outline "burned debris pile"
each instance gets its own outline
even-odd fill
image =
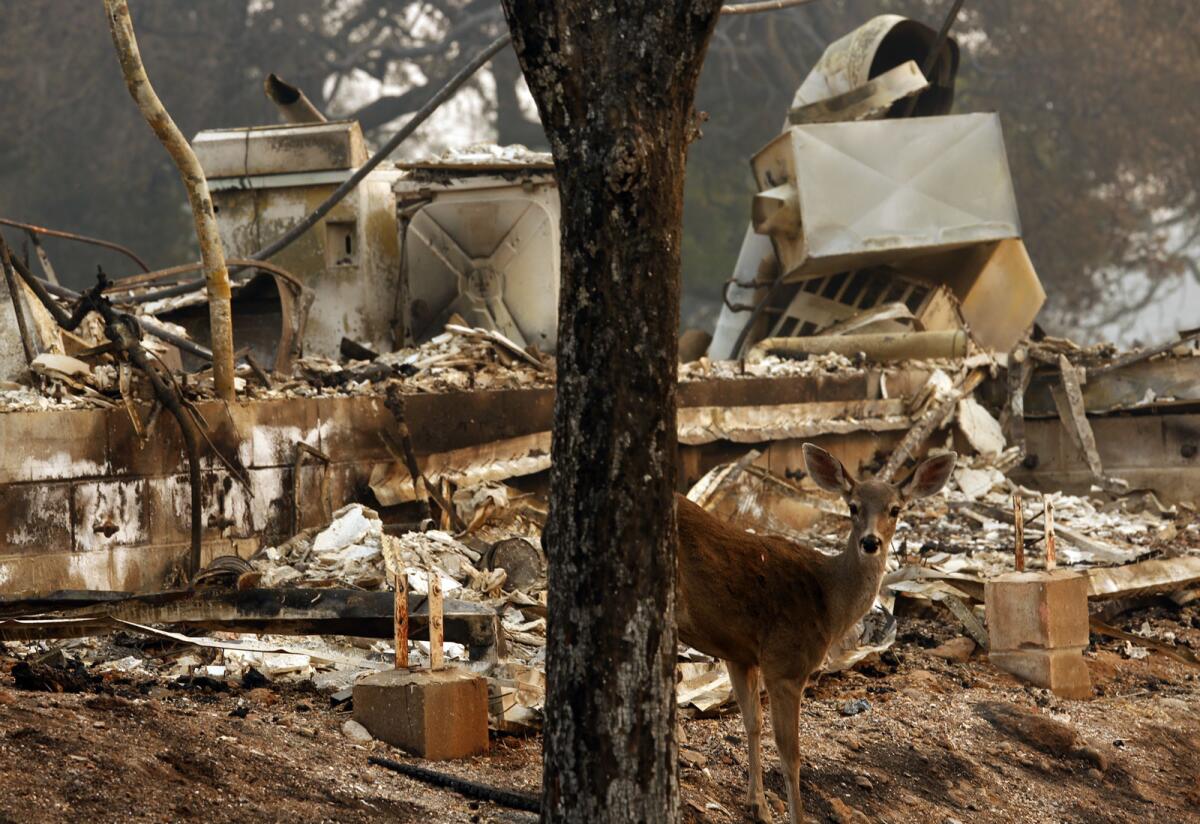
[[[299,224],[331,185],[344,184],[369,157],[358,123],[326,121],[202,132],[193,145],[207,174],[232,272],[236,402],[217,398],[205,295],[194,265],[129,275],[78,293],[61,286],[39,245],[39,276],[0,239],[0,430],[11,447],[0,459],[0,633],[19,689],[83,692],[117,679],[189,689],[300,682],[348,707],[357,682],[383,695],[395,671],[421,670],[466,706],[481,678],[490,729],[512,734],[538,730],[544,709],[547,560],[539,537],[546,520],[557,336],[559,204],[549,157],[515,147],[472,147],[423,162],[380,166],[276,263],[253,259],[259,242]],[[1046,297],[1023,243],[998,115],[951,114],[958,47],[915,22],[885,14],[832,44],[798,91],[783,132],[752,159],[758,194],[716,331],[679,366],[677,431],[682,492],[710,512],[751,531],[783,535],[835,554],[849,529],[846,504],[817,490],[805,473],[800,447],[815,441],[859,474],[901,481],[927,453],[954,449],[961,457],[945,495],[914,503],[898,526],[887,574],[873,610],[829,653],[825,673],[885,669],[908,621],[936,622],[943,634],[932,654],[959,663],[987,651],[1000,669],[1065,696],[1091,695],[1077,669],[1110,647],[1133,661],[1155,654],[1195,665],[1196,651],[1165,620],[1129,631],[1113,623],[1134,609],[1179,613],[1200,603],[1200,334],[1188,331],[1160,345],[1127,352],[1047,336],[1035,321]],[[712,716],[732,706],[732,687],[722,664],[691,649],[679,650],[677,700],[686,717]],[[1010,650],[1006,619],[1052,612],[1071,618],[1061,635],[1035,627]],[[356,741],[385,736],[364,717],[345,728]],[[860,697],[840,710],[848,719],[870,708]]]

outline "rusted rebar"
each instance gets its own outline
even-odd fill
[[[1014,553],[1014,564],[1016,572],[1023,572],[1025,568],[1024,537],[1024,521],[1021,496],[1018,492],[1013,494],[1014,532],[1015,536]]]
[[[1045,565],[1046,571],[1051,571],[1055,569],[1057,564],[1056,549],[1056,539],[1053,514],[1053,500],[1043,493],[1043,505]]]
[[[408,669],[409,663],[408,638],[409,634],[408,593],[407,574],[402,570],[394,576],[394,660],[396,669]]]
[[[127,247],[113,242],[88,236],[61,230],[52,229],[36,225],[4,218],[0,218],[0,225],[4,225],[41,235],[60,238],[109,249],[118,252],[134,261],[145,273],[151,270],[141,257]]]
[[[145,119],[176,164],[188,194],[203,262],[208,294],[214,385],[217,396],[226,401],[234,399],[234,369],[230,279],[218,231],[211,198],[203,170],[190,145],[172,119],[153,89],[141,59],[126,0],[103,0],[110,30],[127,88]]]

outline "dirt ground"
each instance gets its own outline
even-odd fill
[[[826,677],[812,689],[801,716],[806,815],[821,822],[1200,822],[1200,669],[1154,652],[1139,661],[1123,658],[1120,643],[1095,637],[1087,656],[1098,696],[1089,701],[1062,701],[1000,673],[977,654],[965,663],[943,660],[929,651],[957,634],[949,621],[902,616],[897,646],[856,671]],[[0,645],[0,822],[298,822],[533,822],[535,816],[465,799],[367,764],[369,754],[413,761],[379,742],[355,744],[340,731],[349,713],[332,707],[328,695],[296,686],[259,686],[98,680],[77,693],[48,693],[16,688],[21,666]],[[747,759],[740,718],[732,710],[713,718],[682,718],[681,779],[685,822],[742,822]],[[497,737],[488,756],[434,767],[480,782],[535,793],[540,777],[540,739]],[[1123,628],[1174,632],[1178,644],[1200,650],[1200,607],[1180,611],[1154,606],[1115,621]],[[775,799],[784,794],[776,753],[766,736],[766,786]],[[870,708],[855,715],[844,714],[855,699],[865,699]]]

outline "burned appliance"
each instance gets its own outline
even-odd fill
[[[359,125],[354,121],[323,122],[203,131],[193,139],[193,147],[207,175],[225,254],[230,258],[250,256],[302,220],[369,158]],[[400,268],[392,185],[401,173],[393,168],[382,166],[371,172],[352,192],[299,240],[269,259],[295,275],[315,296],[303,338],[305,353],[336,358],[343,336],[381,352],[392,349],[396,275]]]
[[[403,165],[404,175],[394,184],[403,264],[398,315],[407,342],[420,343],[441,332],[446,322],[457,313],[468,325],[497,330],[518,344],[552,352],[555,348],[559,283],[559,199],[549,156],[514,147],[488,146],[452,153],[430,162]]]

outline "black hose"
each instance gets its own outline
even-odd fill
[[[539,813],[541,809],[540,799],[532,795],[497,788],[473,782],[447,774],[377,756],[369,756],[369,763],[377,765],[432,785],[452,790],[466,797],[494,803],[503,807],[535,813]]]

